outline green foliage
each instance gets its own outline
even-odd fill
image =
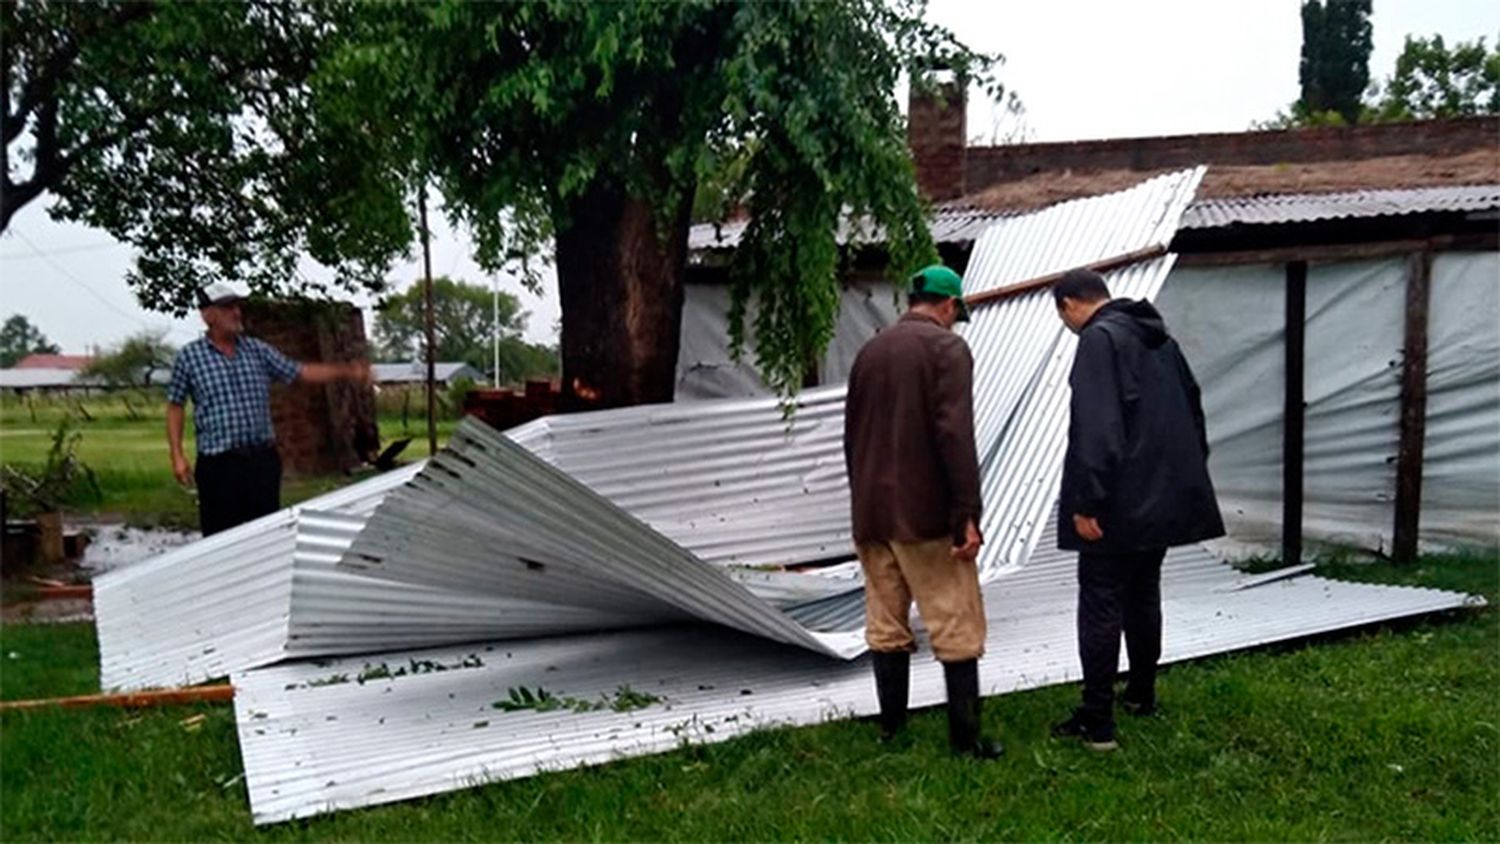
[[[448,386],[446,400],[448,414],[451,419],[461,419],[463,412],[463,402],[468,393],[476,388],[475,381],[466,377],[455,378]]]
[[[96,498],[102,496],[97,479],[91,469],[76,454],[83,433],[72,430],[72,419],[65,417],[56,427],[44,461],[39,468],[31,468],[8,464],[0,467],[0,481],[3,485],[8,499],[19,512],[44,513],[59,511],[63,503],[81,486],[92,492]]]
[[[1459,42],[1449,50],[1440,34],[1428,38],[1407,36],[1404,48],[1397,60],[1394,73],[1386,82],[1374,111],[1375,120],[1388,121],[1418,120],[1461,117],[1500,113],[1500,35],[1493,50],[1487,48],[1483,36],[1473,42]]]
[[[646,692],[640,692],[626,684],[618,687],[613,694],[601,694],[598,699],[586,699],[563,695],[556,695],[539,686],[534,690],[524,686],[508,688],[507,697],[492,703],[492,708],[505,712],[530,711],[541,712],[567,710],[578,713],[608,710],[623,712],[639,710],[663,702],[665,698]]]
[[[165,339],[166,331],[147,329],[127,338],[119,344],[96,357],[81,373],[86,376],[96,378],[110,386],[123,387],[130,386],[149,387],[155,374],[170,368],[176,350]]]
[[[4,4],[0,35],[6,43],[4,140],[7,165],[3,194],[5,227],[17,210],[47,192],[56,197],[51,216],[100,228],[140,250],[129,281],[145,306],[181,314],[193,306],[192,290],[211,280],[247,281],[256,292],[273,293],[317,287],[296,271],[303,253],[333,268],[337,287],[379,289],[386,268],[411,239],[402,173],[398,172],[400,133],[374,130],[332,134],[323,131],[309,82],[337,35],[348,7],[335,3],[294,4],[267,0],[138,3],[25,1]]]
[[[50,342],[36,326],[32,325],[24,315],[14,313],[0,328],[0,368],[8,368],[13,366],[23,358],[31,354],[58,354],[61,348]]]
[[[900,75],[913,72],[920,86],[940,66],[1000,94],[990,70],[995,57],[974,54],[948,32],[923,22],[920,0],[836,0],[800,4],[690,0],[672,3],[445,2],[361,6],[354,37],[324,67],[325,114],[338,115],[350,132],[367,125],[410,127],[421,163],[442,191],[449,213],[467,225],[477,240],[480,264],[492,269],[537,253],[573,224],[577,204],[601,192],[643,199],[654,209],[662,242],[685,235],[686,208],[704,179],[730,177],[720,193],[746,197],[753,222],[734,261],[734,339],[742,341],[746,304],[755,300],[757,353],[768,382],[787,393],[800,386],[803,369],[833,334],[840,252],[834,237],[842,214],[884,229],[896,278],[935,257],[905,144],[904,125],[893,93]]]
[[[436,277],[433,283],[434,322],[438,362],[462,361],[483,372],[493,368],[494,292],[487,287],[445,277]],[[379,359],[396,362],[426,360],[421,353],[424,342],[423,285],[418,281],[402,292],[385,298],[377,310],[375,331]],[[499,294],[500,356],[500,382],[505,383],[519,382],[531,377],[545,377],[557,373],[556,353],[544,346],[528,343],[523,337],[528,317],[515,296],[502,290]]]
[[[1302,93],[1298,103],[1304,115],[1320,115],[1335,111],[1348,125],[1358,122],[1363,109],[1362,98],[1370,82],[1368,62],[1372,49],[1371,0],[1304,0],[1301,10],[1303,37],[1299,75]]]

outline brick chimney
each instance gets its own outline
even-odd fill
[[[957,81],[942,81],[932,93],[921,93],[914,87],[910,93],[908,119],[908,142],[916,169],[918,186],[923,196],[934,202],[955,199],[965,195],[966,137],[966,86]]]

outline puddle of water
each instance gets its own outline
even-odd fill
[[[92,532],[92,537],[79,564],[80,568],[91,577],[148,559],[201,538],[200,533],[160,529],[144,529],[116,524],[79,524],[72,527]]]

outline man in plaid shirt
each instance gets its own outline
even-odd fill
[[[280,507],[281,462],[276,449],[270,410],[270,382],[322,384],[339,380],[370,381],[369,363],[297,363],[263,341],[244,335],[240,304],[243,296],[228,284],[214,283],[199,292],[200,313],[208,329],[205,336],[186,345],[175,359],[167,394],[167,431],[173,470],[179,483],[198,486],[201,531],[207,536],[277,511]],[[197,458],[196,470],[183,452],[184,406],[189,399],[193,402]]]

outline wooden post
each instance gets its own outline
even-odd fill
[[[430,455],[437,455],[437,441],[435,417],[435,339],[433,295],[433,282],[431,269],[430,238],[426,200],[425,181],[419,193],[421,231],[424,271],[424,313],[426,372],[427,426]]]
[[[1305,401],[1304,382],[1307,262],[1293,261],[1286,264],[1286,290],[1285,321],[1286,327],[1283,462],[1283,526],[1282,557],[1284,565],[1294,565],[1302,562]]]
[[[1397,462],[1393,559],[1399,563],[1415,562],[1418,548],[1424,454],[1427,377],[1428,323],[1432,251],[1425,249],[1408,257],[1407,270],[1401,396],[1400,440]]]

